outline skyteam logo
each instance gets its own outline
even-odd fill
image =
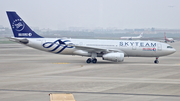
[[[50,52],[54,52],[58,54],[59,53],[60,53],[66,48],[73,48],[73,46],[69,46],[65,43],[71,44],[73,43],[70,43],[70,40],[61,41],[63,40],[59,39],[53,42],[47,42],[42,45],[44,48],[48,48]]]
[[[24,29],[25,25],[22,19],[15,19],[12,24],[12,28],[16,30],[17,31],[22,31]]]

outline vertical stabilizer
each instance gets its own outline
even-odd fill
[[[166,33],[164,32],[165,40],[166,38]]]
[[[138,36],[141,38],[143,34],[143,32]]]
[[[14,37],[25,38],[43,38],[30,29],[30,27],[15,13],[17,12],[10,11],[8,11],[6,12],[9,19],[10,25],[12,29],[14,36]]]

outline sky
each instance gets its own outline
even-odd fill
[[[16,11],[17,14],[30,26],[41,28],[60,29],[66,29],[70,27],[81,27],[89,29],[100,28],[105,28],[103,29],[110,28],[128,29],[143,28],[161,28],[176,29],[180,29],[180,0],[0,0],[0,25],[6,27],[10,27],[10,25],[5,11]]]

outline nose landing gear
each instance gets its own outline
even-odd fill
[[[157,64],[159,63],[158,58],[157,56],[156,58],[157,59],[153,62]]]

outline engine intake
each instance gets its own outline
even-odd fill
[[[104,54],[102,57],[103,60],[107,60],[111,61],[120,62],[124,61],[124,53],[106,53],[108,54]]]

